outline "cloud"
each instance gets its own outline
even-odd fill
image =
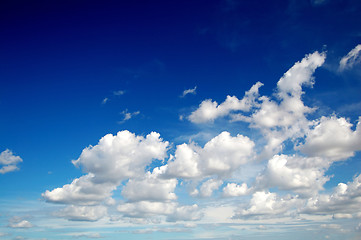
[[[252,161],[252,158],[254,143],[247,137],[240,135],[233,137],[227,132],[223,132],[205,144],[204,148],[201,148],[192,144],[186,144],[178,145],[175,153],[175,157],[169,161],[165,174],[172,177],[184,178],[188,179],[203,178],[207,176],[215,175],[222,176],[232,172],[242,165]]]
[[[0,157],[0,173],[3,174],[14,171],[19,170],[17,164],[23,161],[21,158],[21,157],[14,155],[12,151],[8,149],[4,150],[6,151],[1,152]]]
[[[191,205],[179,206],[179,204],[175,202],[162,202],[142,201],[138,201],[140,202],[128,203],[120,204],[117,209],[124,217],[137,218],[149,218],[162,216],[166,217],[166,220],[170,222],[183,221],[189,221],[198,220],[202,217],[202,213],[199,212],[198,205]]]
[[[358,44],[355,48],[351,50],[348,54],[341,59],[339,63],[339,70],[342,71],[352,68],[355,64],[357,64],[361,61],[360,54],[361,48],[361,44]]]
[[[118,96],[124,95],[125,93],[125,91],[123,90],[117,90],[119,91],[115,91],[114,90],[113,95]]]
[[[247,112],[254,105],[254,101],[258,96],[258,89],[264,84],[257,82],[250,90],[246,92],[244,98],[240,100],[234,96],[227,96],[226,100],[222,103],[218,105],[218,103],[209,99],[202,102],[197,110],[191,113],[191,114],[188,118],[191,122],[196,123],[202,123],[215,120],[216,118],[223,117],[227,115],[233,111],[243,111]]]
[[[304,209],[301,210],[301,212],[311,214],[319,214],[323,215],[332,214],[337,217],[338,216],[346,217],[347,218],[351,215],[354,217],[358,217],[361,213],[360,207],[361,203],[361,175],[356,176],[352,182],[344,183],[339,183],[331,194],[323,194],[310,198],[307,202]]]
[[[119,120],[119,123],[124,123],[124,122],[129,120],[135,116],[139,115],[140,113],[140,111],[132,112],[133,113],[129,112],[128,111],[127,109],[121,112],[122,116],[123,114],[123,118],[120,122]]]
[[[210,197],[216,189],[217,190],[223,183],[223,181],[222,180],[214,179],[209,179],[201,185],[200,190],[200,196],[203,197]]]
[[[130,179],[123,189],[121,194],[129,201],[141,201],[145,200],[152,201],[167,201],[176,200],[176,194],[174,193],[177,183],[177,179],[162,179],[158,178],[159,174],[154,170],[153,173],[147,172],[144,178],[138,179]]]
[[[256,187],[265,189],[275,187],[277,187],[282,190],[290,190],[303,196],[311,196],[316,194],[323,189],[323,185],[330,179],[323,174],[329,166],[329,162],[319,158],[307,158],[295,156],[280,155],[276,155],[271,159],[269,160],[265,170],[256,180]]]
[[[280,197],[275,193],[268,192],[264,191],[258,191],[253,194],[248,207],[246,209],[242,208],[238,209],[233,217],[234,218],[255,218],[257,219],[273,217],[280,215],[284,215],[284,214],[288,215],[291,213],[285,214],[289,211],[296,207],[299,203],[298,199],[289,195],[284,197]]]
[[[33,223],[32,225],[28,220],[25,220],[19,217],[16,216],[14,217],[9,220],[9,224],[8,226],[12,228],[29,228],[33,227]]]
[[[55,213],[54,215],[60,217],[65,218],[72,221],[96,221],[107,215],[107,208],[103,206],[77,206],[71,205]]]
[[[327,117],[323,117],[319,120],[314,123],[314,128],[307,132],[305,143],[297,147],[300,150],[304,153],[310,156],[315,156],[324,157],[329,159],[333,161],[344,160],[350,157],[354,156],[355,152],[361,150],[361,122],[360,124],[361,116],[359,119],[355,131],[351,130],[352,124],[342,117],[338,118],[335,116]]]
[[[145,167],[151,163],[153,159],[158,159],[163,160],[166,156],[168,142],[163,141],[158,133],[153,132],[144,137],[136,135],[127,131],[122,131],[115,135],[109,134],[100,139],[96,146],[90,146],[84,149],[78,159],[72,162],[75,166],[80,167],[88,174],[76,179],[70,184],[66,184],[61,188],[57,188],[51,191],[48,190],[42,194],[45,200],[49,202],[82,205],[92,205],[97,204],[105,200],[111,196],[113,191],[122,181],[130,178],[143,176]]]
[[[110,99],[106,97],[106,99],[105,97],[102,101],[102,104],[106,104],[109,100]]]
[[[248,195],[250,191],[250,189],[248,188],[246,183],[244,183],[241,185],[239,185],[235,183],[228,183],[223,189],[223,196],[228,197],[236,197],[246,195]]]
[[[197,86],[196,86],[192,89],[188,89],[183,91],[182,95],[179,97],[183,97],[182,98],[189,94],[195,95],[196,93]]]

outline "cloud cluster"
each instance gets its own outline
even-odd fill
[[[187,116],[190,122],[198,124],[213,122],[222,117],[229,119],[232,124],[246,124],[250,131],[256,131],[259,135],[251,135],[253,139],[244,132],[232,136],[230,132],[224,131],[213,137],[202,146],[194,142],[183,143],[174,147],[162,139],[158,133],[153,132],[144,137],[125,131],[119,132],[115,135],[109,134],[100,139],[97,145],[85,148],[78,159],[72,163],[83,170],[84,175],[63,186],[43,193],[43,197],[47,202],[66,204],[65,208],[55,213],[56,216],[78,221],[96,221],[112,213],[114,221],[121,219],[133,222],[156,222],[199,221],[205,213],[206,199],[215,196],[223,203],[228,201],[232,203],[233,219],[258,219],[284,216],[291,217],[301,214],[318,215],[333,215],[334,219],[361,217],[359,209],[361,194],[361,175],[354,178],[352,182],[338,184],[333,193],[329,194],[323,192],[325,183],[333,176],[327,176],[327,171],[336,161],[345,161],[361,150],[361,136],[360,117],[355,128],[348,119],[334,115],[321,117],[317,119],[309,119],[312,112],[317,109],[305,105],[303,100],[304,86],[313,87],[315,70],[324,64],[327,54],[316,52],[307,55],[300,61],[295,63],[279,80],[273,96],[263,96],[258,92],[263,83],[257,82],[240,100],[235,96],[227,96],[226,100],[220,104],[209,99],[202,101],[198,108]],[[249,169],[257,169],[256,164],[264,167],[245,182],[245,176],[239,176]],[[196,92],[195,88],[184,91],[183,96]],[[121,194],[115,199],[113,195],[115,190]]]
[[[1,152],[0,157],[0,173],[3,174],[14,171],[19,170],[19,167],[16,165],[24,160],[21,159],[21,157],[14,155],[12,151],[8,149],[4,150],[6,151]]]

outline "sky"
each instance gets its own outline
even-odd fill
[[[5,1],[0,2],[0,236],[4,240],[131,239],[207,240],[252,239],[336,239],[355,240],[361,237],[361,2],[356,0],[298,0],[268,1],[252,0],[136,1]]]

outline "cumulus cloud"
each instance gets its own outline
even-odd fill
[[[271,159],[269,160],[265,171],[261,175],[257,177],[257,187],[266,188],[277,187],[282,190],[291,190],[296,193],[300,194],[304,196],[309,196],[317,194],[319,190],[323,190],[323,186],[330,178],[324,175],[325,170],[329,167],[329,162],[319,158],[307,158],[295,156],[280,155],[276,155]]]
[[[236,137],[232,137],[229,132],[223,132],[207,142],[203,148],[198,147],[193,144],[184,144],[177,146],[174,158],[169,161],[165,174],[172,177],[185,178],[191,179],[192,178],[202,178],[208,176],[215,175],[222,176],[235,170],[242,165],[252,161],[252,157],[254,144],[249,138],[242,135],[237,135]]]
[[[361,117],[359,118],[357,126],[355,131],[351,130],[352,124],[348,122],[345,118],[337,118],[335,115],[330,117],[321,117],[320,121],[315,121],[314,128],[309,131],[306,136],[305,143],[298,147],[302,152],[310,156],[318,156],[327,158],[333,161],[344,160],[350,157],[354,156],[355,152],[361,150],[361,122],[360,124]]]
[[[360,207],[361,203],[361,175],[356,176],[352,182],[344,183],[339,183],[338,185],[331,194],[321,194],[317,196],[313,197],[308,200],[306,205],[302,212],[312,214],[332,214],[337,217],[344,217],[348,218],[351,214],[354,217],[358,217],[361,213]]]
[[[258,97],[258,89],[264,84],[257,82],[250,90],[246,92],[244,98],[240,100],[234,96],[227,96],[226,100],[222,103],[218,105],[218,103],[209,99],[202,102],[197,110],[191,113],[191,114],[188,118],[191,122],[198,123],[202,123],[215,120],[216,118],[223,117],[227,115],[233,111],[243,111],[248,112],[254,104],[255,99]]]
[[[122,131],[115,135],[109,134],[100,139],[97,145],[85,148],[78,159],[73,161],[74,165],[80,167],[88,174],[76,179],[70,184],[65,185],[61,188],[57,188],[51,191],[48,190],[42,195],[46,201],[57,203],[62,203],[82,205],[93,205],[102,202],[111,196],[114,189],[124,180],[134,177],[143,176],[145,167],[151,163],[153,159],[158,159],[162,160],[165,158],[168,145],[168,142],[162,140],[159,134],[154,132],[150,133],[146,137],[138,136],[128,131]]]
[[[179,97],[184,97],[189,94],[191,94],[195,95],[196,93],[197,86],[196,86],[192,89],[188,89],[183,91],[182,95]]]
[[[246,208],[241,208],[236,211],[233,218],[263,218],[274,217],[278,215],[285,215],[285,214],[289,215],[291,213],[286,213],[293,209],[299,204],[299,200],[295,197],[288,195],[284,197],[280,197],[275,193],[268,192],[262,191],[258,191],[253,194],[248,207]]]
[[[210,197],[216,189],[217,190],[223,183],[223,181],[218,179],[209,179],[201,185],[200,190],[200,196],[203,197]]]
[[[141,201],[145,200],[152,201],[167,201],[176,200],[177,196],[174,192],[177,184],[177,179],[163,179],[159,178],[160,171],[158,173],[156,168],[153,173],[147,172],[144,178],[138,179],[130,179],[123,189],[121,194],[129,201]]]
[[[16,165],[24,160],[21,159],[21,157],[14,155],[12,151],[8,149],[4,150],[6,151],[1,152],[0,157],[0,173],[3,174],[14,171],[19,170],[19,167]]]
[[[339,70],[342,71],[353,67],[353,66],[361,61],[360,55],[361,49],[361,44],[358,44],[355,48],[351,50],[348,54],[341,59],[339,63]]]
[[[55,213],[55,216],[61,217],[72,221],[96,221],[100,219],[106,215],[107,213],[107,208],[103,206],[77,206],[71,205]]]
[[[223,189],[223,196],[228,197],[234,197],[241,196],[249,194],[249,193],[251,189],[249,189],[246,183],[244,183],[241,185],[239,185],[235,183],[228,183]]]

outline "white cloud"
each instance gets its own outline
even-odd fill
[[[196,123],[202,123],[215,120],[216,118],[223,117],[227,115],[233,111],[249,111],[254,104],[255,99],[258,97],[258,89],[264,84],[257,82],[250,90],[246,92],[244,98],[240,100],[234,96],[228,96],[224,102],[219,105],[216,101],[208,100],[203,101],[199,106],[199,107],[196,111],[192,112],[188,118],[191,122]]]
[[[360,54],[361,48],[361,44],[358,44],[355,48],[351,50],[348,54],[341,59],[339,65],[339,70],[342,71],[346,69],[352,68],[353,66],[361,61]]]
[[[140,114],[140,111],[130,112],[129,113],[127,109],[121,112],[122,116],[123,114],[123,118],[120,122],[119,120],[119,123],[124,123],[124,122],[129,120],[135,116],[136,116]]]
[[[9,220],[9,224],[8,226],[12,228],[29,228],[33,227],[33,223],[32,225],[28,220],[25,220],[19,217],[16,216],[14,217]]]
[[[88,174],[76,179],[70,184],[65,185],[61,188],[57,188],[51,191],[48,190],[41,195],[49,202],[86,205],[91,205],[99,203],[105,200],[111,196],[114,189],[124,180],[134,177],[143,176],[145,167],[151,163],[153,159],[158,159],[163,160],[166,156],[168,142],[163,141],[158,133],[153,132],[145,137],[135,135],[127,131],[122,131],[115,135],[109,134],[100,139],[99,143],[95,147],[91,146],[83,150],[79,158],[73,161],[74,166],[80,166]]]
[[[239,185],[235,183],[228,183],[223,189],[223,196],[228,197],[234,197],[241,196],[249,194],[249,193],[251,189],[248,188],[246,183],[244,183],[241,185]]]
[[[198,220],[202,217],[202,213],[199,210],[197,204],[191,205],[179,206],[179,204],[175,202],[160,202],[142,201],[137,202],[120,204],[117,209],[124,217],[137,218],[142,218],[140,219],[147,218],[158,217],[162,216],[167,218],[165,219],[170,222],[183,221],[189,221]]]
[[[183,91],[182,95],[179,97],[184,97],[189,94],[191,94],[195,95],[196,93],[197,86],[196,86],[192,89],[188,89]]]
[[[267,167],[261,175],[257,177],[257,187],[266,188],[277,187],[282,190],[291,190],[304,196],[309,196],[317,194],[319,190],[323,190],[323,186],[330,178],[324,175],[325,170],[329,167],[329,162],[319,158],[307,158],[295,156],[280,155],[276,155],[268,161]]]
[[[71,205],[55,213],[56,216],[60,217],[65,218],[72,221],[96,221],[100,219],[106,215],[107,213],[107,208],[103,206],[77,206]]]
[[[210,197],[216,189],[217,190],[223,183],[223,181],[218,179],[209,179],[201,185],[200,190],[200,196],[203,197]]]
[[[144,178],[138,179],[130,179],[123,189],[121,194],[129,201],[140,201],[144,200],[153,201],[168,201],[175,200],[177,197],[174,191],[176,187],[177,183],[177,179],[162,179],[158,178],[159,174],[153,171],[153,173],[147,172]]]
[[[288,215],[291,213],[286,213],[296,207],[299,203],[299,200],[295,197],[290,196],[288,195],[282,198],[277,196],[277,194],[263,191],[259,191],[254,193],[247,209],[241,208],[237,210],[233,218],[261,218],[274,217],[278,215],[286,214]]]
[[[247,137],[240,135],[233,137],[227,132],[223,132],[205,144],[204,148],[201,148],[192,144],[184,144],[177,146],[175,157],[169,161],[167,166],[166,175],[173,177],[184,178],[202,178],[208,176],[215,175],[222,176],[232,172],[242,165],[247,163],[253,160],[253,151],[254,143]]]
[[[98,233],[89,232],[86,232],[82,233],[73,233],[67,234],[65,235],[70,236],[74,238],[74,237],[77,238],[102,238],[102,236]]]
[[[306,205],[302,212],[312,214],[332,214],[335,216],[345,216],[350,217],[344,214],[350,214],[354,217],[357,217],[361,212],[360,208],[361,202],[361,174],[360,176],[355,177],[352,182],[344,183],[339,183],[338,185],[331,194],[323,194],[313,197],[308,200]]]
[[[0,157],[0,173],[3,174],[10,172],[15,171],[19,169],[17,165],[19,163],[23,161],[21,158],[21,157],[14,155],[12,151],[8,149],[4,150],[6,151],[1,152]]]
[[[361,117],[360,117],[355,131],[351,130],[352,124],[348,122],[345,118],[338,118],[334,116],[329,117],[321,117],[321,119],[314,124],[314,128],[310,130],[307,134],[304,145],[297,146],[302,152],[310,156],[318,156],[327,158],[333,161],[343,160],[348,158],[354,156],[355,152],[361,150]]]

